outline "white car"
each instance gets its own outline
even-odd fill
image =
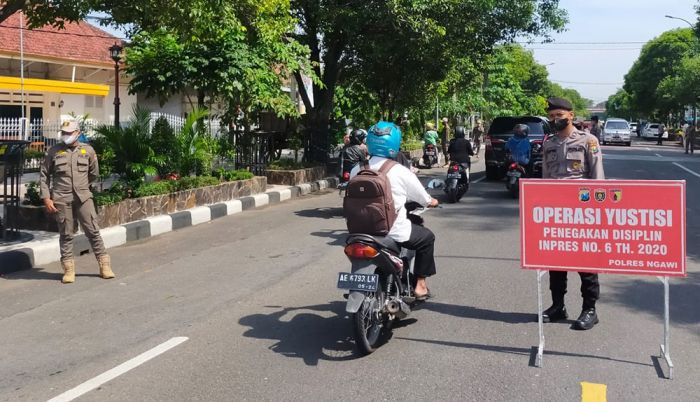
[[[658,123],[647,123],[644,127],[642,131],[642,138],[657,139],[658,137],[658,132],[660,124]],[[663,139],[668,139],[668,130],[665,130],[662,136]]]
[[[602,130],[601,139],[602,144],[618,143],[628,145],[626,146],[631,146],[631,129],[629,123],[625,120],[613,118],[606,120]]]

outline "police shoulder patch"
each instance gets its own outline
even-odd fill
[[[591,153],[596,154],[599,152],[599,146],[597,141],[593,139],[588,141],[588,148]]]

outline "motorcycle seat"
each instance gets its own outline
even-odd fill
[[[350,234],[346,242],[347,244],[354,243],[374,243],[379,245],[383,248],[385,248],[396,254],[399,254],[401,247],[394,240],[389,237],[383,236],[373,236],[365,234]]]

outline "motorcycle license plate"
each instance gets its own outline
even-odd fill
[[[447,174],[447,176],[448,179],[453,178],[457,178],[457,179],[461,178],[461,174],[459,173],[451,173]]]
[[[378,284],[378,275],[374,274],[358,274],[339,272],[337,287],[340,289],[363,291],[376,291]]]
[[[507,176],[510,177],[521,177],[522,175],[522,173],[518,171],[509,171],[508,173],[507,171]]]

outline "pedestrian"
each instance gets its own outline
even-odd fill
[[[601,133],[602,131],[601,126],[599,122],[599,117],[594,115],[591,119],[591,123],[590,134],[594,135],[598,140],[599,142],[600,140]]]
[[[73,283],[75,279],[75,265],[73,255],[73,241],[79,224],[89,241],[99,265],[100,276],[105,279],[114,278],[110,258],[105,249],[104,243],[100,235],[97,220],[97,215],[90,186],[100,176],[96,153],[91,146],[78,141],[80,134],[79,125],[74,121],[65,121],[61,128],[61,142],[48,150],[40,172],[41,197],[48,212],[55,216],[58,224],[61,264],[64,272],[62,283]]]
[[[696,124],[692,125],[687,128],[685,138],[685,154],[691,153],[689,154],[694,154],[694,144],[697,134],[700,129],[700,125]]]
[[[441,133],[441,141],[442,151],[444,158],[444,166],[447,166],[449,162],[449,151],[448,153],[450,134],[449,120],[446,116],[442,119],[443,127]]]
[[[481,142],[485,132],[482,120],[477,118],[474,128],[472,130],[472,139],[474,142],[474,149],[476,158],[479,158],[479,154]]]
[[[659,124],[658,131],[658,136],[657,145],[663,145],[663,135],[665,131],[665,127],[663,124]]]
[[[543,179],[589,179],[604,180],[604,174],[602,156],[598,139],[594,135],[579,131],[572,124],[574,119],[573,106],[568,100],[559,98],[549,98],[548,103],[548,116],[553,129],[557,134],[550,136],[543,146]],[[598,322],[595,306],[599,296],[599,283],[597,274],[578,272],[582,282],[581,291],[583,299],[582,312],[574,324],[573,329],[586,330],[593,328]],[[550,288],[553,305],[543,312],[544,322],[554,322],[568,317],[564,301],[567,285],[567,272],[557,271],[550,271]]]

